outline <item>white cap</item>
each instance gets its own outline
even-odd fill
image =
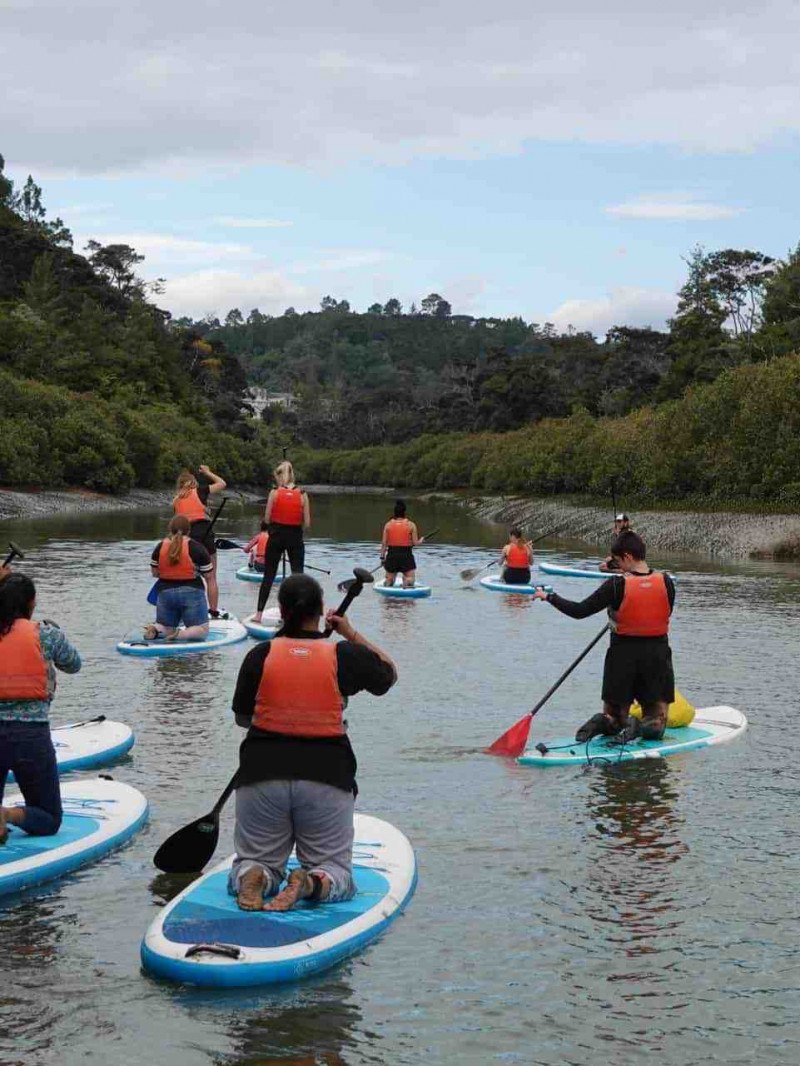
[[[620,521],[627,520],[629,521],[629,518],[627,514],[624,513],[620,513],[616,515],[616,521]]]

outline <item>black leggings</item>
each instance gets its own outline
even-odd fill
[[[268,600],[283,553],[287,553],[292,573],[303,573],[305,550],[302,527],[271,524],[269,528],[269,538],[265,552],[264,567],[264,575],[259,590],[257,612],[262,612]]]

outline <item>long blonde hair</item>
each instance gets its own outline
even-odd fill
[[[171,521],[169,527],[169,534],[170,544],[168,552],[168,560],[170,564],[175,565],[180,561],[184,539],[188,535],[190,528],[190,521],[183,515],[176,515]]]
[[[284,487],[291,483],[294,483],[294,473],[292,464],[289,460],[284,460],[274,469],[273,474],[275,480],[278,487]]]
[[[197,489],[198,485],[197,477],[188,469],[184,469],[179,474],[176,485],[176,498],[186,498],[192,491]]]

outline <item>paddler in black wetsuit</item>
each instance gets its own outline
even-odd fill
[[[613,537],[615,538],[622,532],[632,531],[628,514],[621,513],[616,515],[613,525]],[[612,573],[619,572],[619,567],[614,558],[613,554],[609,554],[603,562],[599,566],[599,571]]]
[[[647,547],[637,534],[629,530],[618,535],[612,546],[612,556],[620,569],[582,602],[571,601],[551,592],[537,591],[536,598],[545,599],[561,612],[575,619],[582,619],[604,610],[608,611],[612,629],[610,644],[605,659],[602,692],[603,712],[594,715],[575,732],[577,742],[585,742],[598,735],[619,735],[619,742],[626,743],[638,737],[650,740],[661,739],[665,730],[669,705],[675,700],[672,655],[668,640],[669,623],[675,600],[675,586],[668,575],[650,570],[645,560]],[[643,714],[641,722],[628,716],[634,699],[640,702]]]

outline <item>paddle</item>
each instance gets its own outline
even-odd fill
[[[606,633],[610,627],[607,623],[602,629],[547,692],[534,708],[502,735],[485,752],[489,754],[517,758],[523,753],[527,744],[532,719],[535,715]]]
[[[106,716],[102,714],[93,718],[70,724],[63,726],[55,726],[52,728],[63,730],[70,729],[74,729],[93,724],[101,723],[106,721]]]
[[[15,557],[23,559],[26,557],[22,549],[14,542],[10,540],[9,545],[10,551],[2,563],[2,567],[8,567]]]
[[[339,591],[346,592],[353,584],[355,579],[350,578],[342,581],[338,583],[337,587]],[[439,532],[440,527],[436,527],[435,529],[421,538],[422,541],[428,542],[435,534]],[[376,567],[367,573],[373,575],[385,567],[383,561]]]
[[[480,573],[496,563],[493,559],[482,567],[477,569],[467,569],[460,572],[461,580],[470,581]],[[558,532],[561,527],[561,525],[550,530],[531,541],[527,542],[530,546],[534,545]],[[503,565],[501,562],[496,565]]]
[[[221,513],[227,501],[227,497],[223,497],[219,507],[213,516],[208,529],[204,535],[204,540],[213,530],[214,524]],[[158,581],[156,581],[151,588],[146,598],[148,603],[154,606],[157,605],[158,596],[157,589]]]
[[[199,819],[173,833],[158,849],[153,860],[155,866],[166,873],[193,873],[201,871],[210,860],[218,844],[220,813],[237,785],[238,769],[210,812]],[[355,568],[353,583],[335,613],[340,616],[346,612],[352,601],[360,594],[365,583],[371,583],[373,579],[368,572],[360,568]],[[323,635],[330,636],[332,629],[327,626]]]
[[[227,539],[222,538],[218,538],[214,541],[218,550],[229,550],[236,549],[246,551],[245,547],[237,543]],[[305,563],[303,568],[330,575],[332,571],[321,568]]]

